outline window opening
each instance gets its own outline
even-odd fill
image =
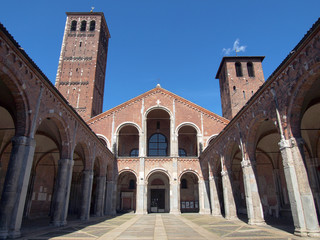
[[[236,62],[235,64],[236,72],[236,76],[238,77],[242,77],[243,76],[241,63],[240,62]]]
[[[184,149],[180,148],[179,149],[179,155],[180,157],[184,157],[187,156],[186,151]]]
[[[167,150],[168,146],[166,137],[163,134],[157,133],[151,136],[149,140],[149,144],[148,148],[149,156],[167,156]]]
[[[82,46],[82,42],[80,42],[79,45],[80,48]]]
[[[234,93],[236,90],[236,86],[233,86]]]
[[[81,26],[80,31],[86,31],[86,26],[87,22],[85,20],[81,22]]]
[[[130,153],[130,156],[139,156],[139,149],[132,149]]]
[[[90,31],[94,31],[95,29],[95,21],[91,21],[90,24]]]
[[[243,91],[243,95],[244,99],[246,99],[245,92],[246,91]]]
[[[253,65],[252,62],[248,62],[247,64],[248,76],[250,77],[254,77],[255,76],[254,71]]]
[[[71,22],[71,31],[76,31],[77,24],[77,20],[76,22],[75,20]]]
[[[157,121],[157,130],[161,129],[160,128],[160,123],[161,122]]]

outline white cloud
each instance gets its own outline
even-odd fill
[[[245,52],[246,48],[246,46],[240,46],[240,40],[238,39],[236,39],[233,45],[233,48],[223,48],[222,51],[225,55],[229,55],[233,52],[237,53],[240,52]]]

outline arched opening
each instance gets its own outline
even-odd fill
[[[169,179],[167,175],[161,172],[154,172],[156,173],[152,173],[148,179],[148,189],[147,193],[148,195],[148,199],[147,204],[149,213],[162,213],[166,212],[167,214],[170,210],[170,199],[169,195],[170,191]]]
[[[239,219],[242,219],[247,222],[248,218],[247,214],[246,199],[245,195],[244,182],[243,173],[241,165],[242,157],[241,152],[238,146],[234,145],[232,152],[231,165],[231,181],[233,194],[236,207],[237,215]]]
[[[35,137],[36,145],[33,162],[28,188],[24,213],[24,217],[30,220],[31,219],[45,218],[49,221],[49,217],[53,215],[52,204],[52,197],[54,193],[55,179],[56,181],[58,166],[58,162],[60,158],[61,140],[60,131],[54,119],[50,118],[46,118],[40,125],[37,130]]]
[[[77,23],[78,22],[74,20],[71,22],[71,26],[70,30],[72,31],[76,31]]]
[[[307,93],[304,100],[303,105],[303,109],[301,112],[301,122],[300,124],[301,136],[303,140],[303,150],[302,155],[304,159],[304,163],[306,167],[310,186],[312,192],[317,213],[318,217],[318,221],[320,222],[320,158],[319,160],[320,152],[320,122],[319,118],[320,114],[320,90],[319,81],[314,83],[312,88]],[[302,149],[299,150],[302,151]]]
[[[254,69],[253,64],[252,62],[248,62],[247,65],[248,76],[251,77],[255,77]]]
[[[127,156],[125,157],[132,156],[139,156],[139,133],[137,128],[131,125],[127,125],[127,126],[122,127],[119,132],[118,151],[118,156]]]
[[[181,213],[190,212],[199,212],[199,189],[198,178],[196,174],[190,172],[186,172],[188,173],[184,173],[181,177],[180,184],[180,207]]]
[[[148,113],[147,118],[147,126],[148,156],[169,156],[170,154],[170,115],[165,110],[159,109],[155,109]]]
[[[94,31],[95,29],[96,23],[93,19],[90,23],[90,31]]]
[[[84,19],[81,23],[80,31],[86,31],[86,25],[87,23]]]
[[[72,176],[70,192],[69,200],[68,217],[80,217],[81,212],[82,196],[82,188],[83,174],[85,163],[85,158],[86,154],[85,153],[84,148],[81,144],[77,144],[74,150],[73,156],[74,166],[73,164]]]
[[[235,64],[236,74],[237,77],[243,77],[242,68],[242,66],[240,62],[236,62]]]
[[[14,121],[11,114],[9,113],[7,109],[0,106],[0,159],[0,199],[1,201],[2,191],[4,187],[5,179],[8,167],[12,147],[11,140],[15,134],[15,128]]]
[[[117,188],[117,203],[116,208],[117,212],[125,212],[136,211],[136,184],[137,180],[135,175],[131,172],[127,171],[121,173],[118,177]]]
[[[196,156],[198,155],[197,140],[197,132],[195,128],[191,126],[184,126],[180,128],[178,132],[178,141],[179,155],[180,157],[187,156]]]
[[[270,224],[276,221],[277,223],[281,219],[286,219],[287,223],[292,223],[292,219],[289,199],[283,167],[282,159],[278,144],[280,140],[280,136],[274,123],[270,120],[267,119],[261,123],[257,130],[256,139],[256,149],[255,151],[257,180],[259,195],[264,213],[265,221]]]

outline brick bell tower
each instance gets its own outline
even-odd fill
[[[240,57],[223,57],[217,73],[216,75],[216,79],[219,79],[221,100],[222,108],[222,116],[230,120],[233,118],[265,81],[264,78],[262,66],[263,56],[255,56],[251,57],[247,56],[242,56]]]
[[[105,18],[103,13],[99,12],[66,12],[67,17],[61,51],[55,86],[74,108],[85,121],[102,112],[106,67],[108,46],[108,42],[110,35]]]

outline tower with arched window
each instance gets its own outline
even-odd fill
[[[108,44],[108,40],[110,37],[109,31],[103,13],[89,12],[82,13],[76,12],[68,12],[66,25],[63,40],[55,86],[69,102],[78,113],[86,120],[102,112],[104,90]]]
[[[264,82],[264,78],[262,66],[263,56],[242,56],[238,57],[224,57],[222,60],[215,79],[219,79],[220,87],[222,109],[223,117],[228,119],[232,119]]]

